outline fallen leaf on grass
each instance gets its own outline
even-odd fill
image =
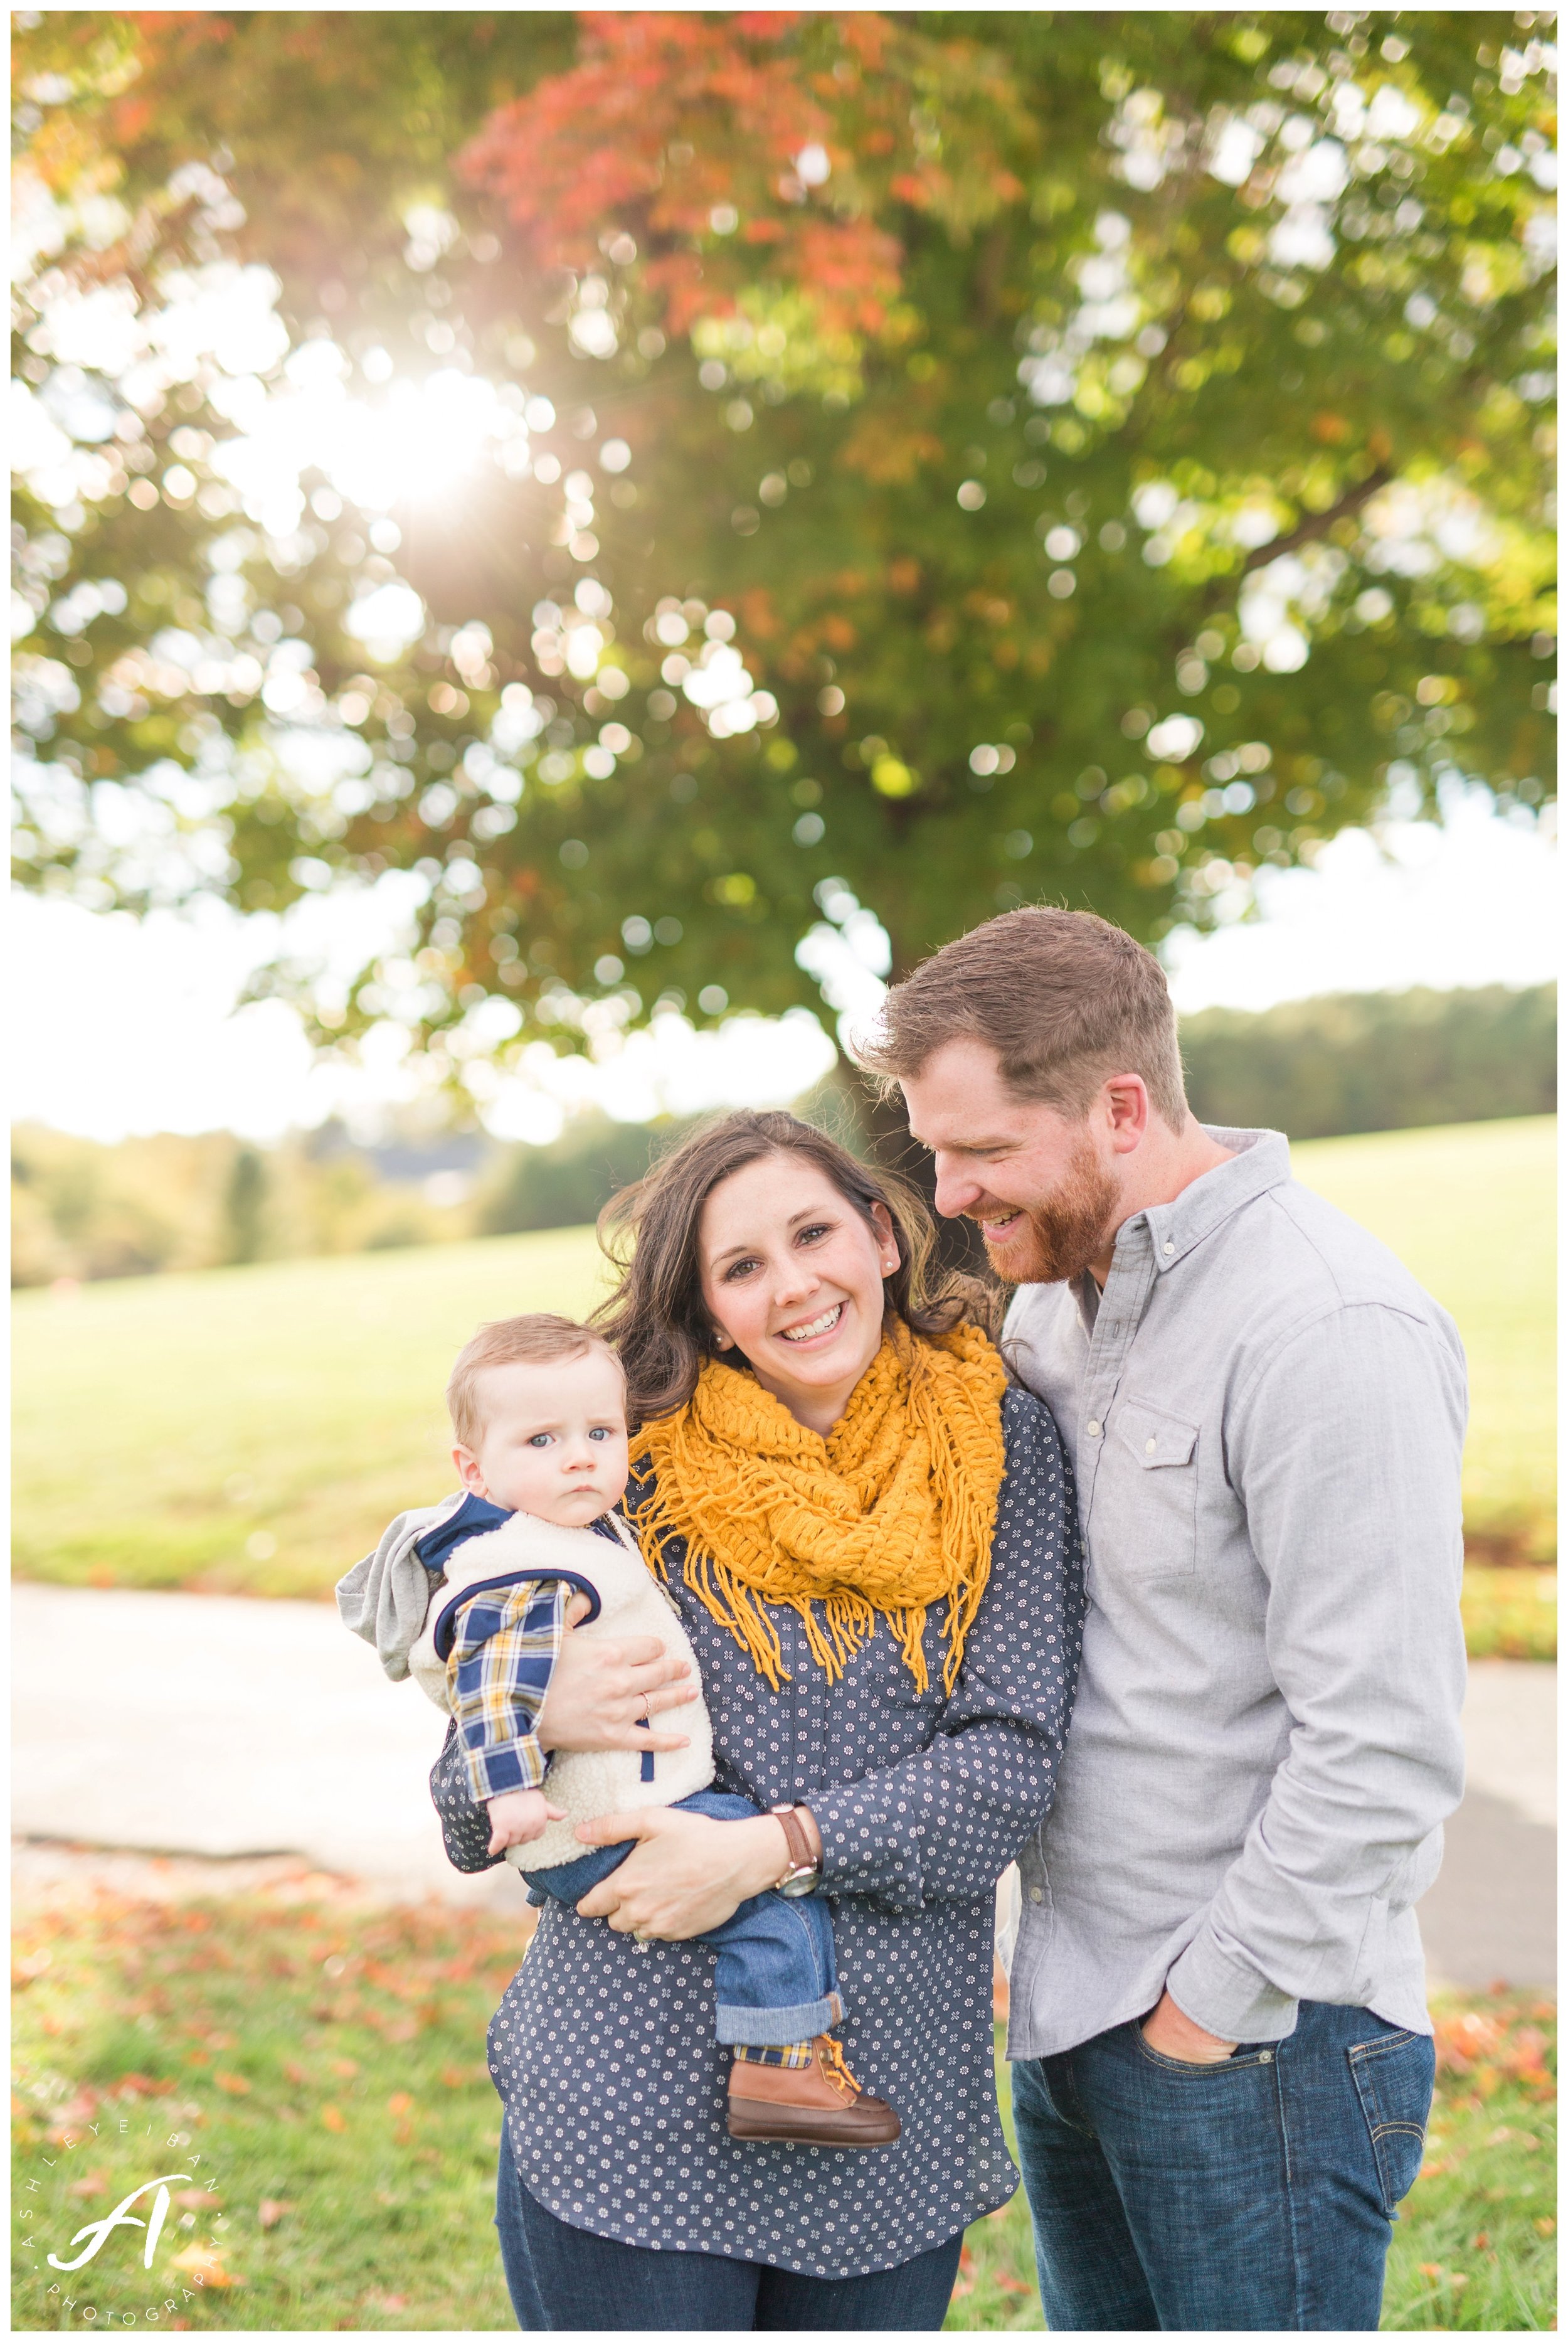
[[[480,2063],[472,2067],[447,2065],[441,2069],[439,2078],[444,2086],[450,2088],[463,2087],[488,2079],[488,2067]]]
[[[414,2106],[414,2098],[406,2092],[399,2091],[391,2095],[387,2102],[388,2111],[395,2116],[407,2115]]]
[[[210,2207],[215,2210],[222,2207],[223,2197],[215,2191],[209,2191],[204,2187],[192,2187],[175,2192],[174,2200],[184,2208],[194,2210]]]
[[[1533,2225],[1539,2234],[1543,2237],[1550,2237],[1556,2232],[1556,2220],[1549,2216],[1535,2218]]]
[[[250,2095],[253,2087],[249,2080],[239,2075],[220,2069],[214,2072],[213,2080],[215,2087],[228,2095],[238,2096]]]
[[[960,2249],[959,2270],[961,2275],[972,2277],[975,2272],[975,2266],[972,2250],[966,2241]]]
[[[357,2075],[360,2070],[358,2062],[349,2057],[340,2057],[328,2061],[331,2070],[340,2077],[349,2078]]]
[[[109,2174],[106,2168],[90,2170],[68,2187],[67,2194],[71,2198],[85,2198],[94,2196],[109,2184]]]
[[[88,2089],[83,2089],[75,2096],[55,2109],[55,2121],[61,2128],[87,2124],[97,2110],[98,2103],[97,2094]]]
[[[408,2297],[397,2294],[366,2296],[365,2307],[391,2315],[401,2313],[407,2307]]]
[[[310,2070],[293,2060],[285,2060],[283,2069],[286,2077],[296,2086],[307,2085],[313,2078]]]
[[[243,2284],[244,2280],[225,2268],[219,2254],[208,2246],[193,2245],[173,2258],[171,2266],[188,2273],[200,2283],[216,2289],[225,2289]]]
[[[168,2095],[175,2087],[174,2077],[157,2078],[137,2072],[133,2072],[123,2076],[104,2094],[110,2098],[131,2098],[142,2097]]]
[[[296,2208],[293,2202],[286,2199],[275,2199],[263,2197],[258,2205],[257,2215],[259,2223],[264,2230],[270,2230],[277,2226],[285,2217]]]
[[[335,2104],[328,2103],[322,2107],[320,2117],[323,2126],[335,2133],[341,2133],[346,2130],[347,2125],[345,2117]]]
[[[994,2277],[994,2281],[998,2289],[1005,2293],[1023,2296],[1032,2293],[1034,2288],[1026,2282],[1005,2274],[999,2274]]]

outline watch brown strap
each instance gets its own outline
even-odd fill
[[[773,1815],[781,1821],[791,1859],[784,1877],[816,1868],[819,1858],[812,1848],[795,1807],[781,1804],[769,1808]]]

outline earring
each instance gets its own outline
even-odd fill
[[[714,1339],[715,1348],[724,1349],[731,1346],[730,1338],[721,1331],[714,1329]]]

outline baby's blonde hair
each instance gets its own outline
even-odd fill
[[[540,1364],[575,1359],[596,1348],[615,1358],[614,1347],[591,1328],[551,1313],[534,1313],[484,1324],[465,1346],[455,1362],[446,1387],[446,1399],[457,1443],[472,1450],[483,1436],[485,1419],[479,1402],[478,1377],[486,1368],[514,1363]]]

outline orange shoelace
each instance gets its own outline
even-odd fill
[[[823,2036],[822,2040],[822,2062],[828,2079],[836,2087],[843,2087],[846,2086],[849,2091],[861,2095],[863,2088],[848,2067],[839,2043],[833,2036]]]

